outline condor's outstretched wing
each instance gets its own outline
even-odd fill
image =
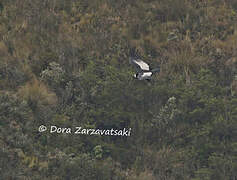
[[[143,61],[139,59],[130,58],[130,63],[134,65],[138,70],[139,71],[149,71],[150,69],[148,64]]]

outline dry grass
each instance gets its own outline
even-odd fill
[[[18,91],[18,95],[20,96],[28,102],[28,104],[34,107],[36,107],[39,105],[53,105],[57,103],[57,98],[55,94],[55,93],[49,91],[49,90],[44,83],[39,81],[35,78],[32,78],[34,79],[27,83],[25,85],[20,87]]]

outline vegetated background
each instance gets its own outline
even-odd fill
[[[200,180],[209,179],[232,180],[237,179],[237,1],[231,0],[99,0],[0,0],[0,7],[0,179],[43,179],[50,180],[63,179],[138,180],[174,180]],[[132,128],[131,137],[97,136],[39,133],[37,128],[43,124],[47,126],[70,127],[81,126],[85,128],[115,129]],[[160,66],[161,72],[154,76],[150,84],[132,79],[133,70],[128,61],[130,53],[134,49],[147,62],[153,67]]]

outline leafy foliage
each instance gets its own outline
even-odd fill
[[[115,180],[134,179],[237,179],[237,163],[236,158],[237,122],[237,59],[237,4],[235,0],[190,1],[182,0],[143,0],[137,1],[93,0],[89,1],[81,0],[16,0],[12,1],[2,0],[0,4],[0,145],[0,179],[111,179]],[[89,129],[116,129],[131,128],[131,136],[125,137],[89,135],[55,134],[47,132],[39,133],[37,128],[42,124],[48,127],[54,125],[59,127],[72,128],[78,126]],[[129,66],[128,58],[134,50],[153,67],[160,66],[161,72],[149,83],[132,79],[133,70]]]

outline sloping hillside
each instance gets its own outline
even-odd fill
[[[1,0],[0,7],[0,179],[39,179],[54,180],[58,179],[87,180],[95,179],[102,180],[174,180],[237,179],[237,33],[237,2],[233,0],[141,0],[137,1],[119,0]],[[130,52],[134,52],[152,66],[161,68],[160,74],[154,75],[151,82],[133,80],[134,69],[129,63]],[[130,131],[130,136],[111,135],[112,130]],[[65,129],[50,133],[51,126]],[[49,129],[39,133],[38,129],[42,124]],[[76,127],[81,127],[80,132],[75,134]],[[98,130],[97,134],[90,134],[93,129]]]

